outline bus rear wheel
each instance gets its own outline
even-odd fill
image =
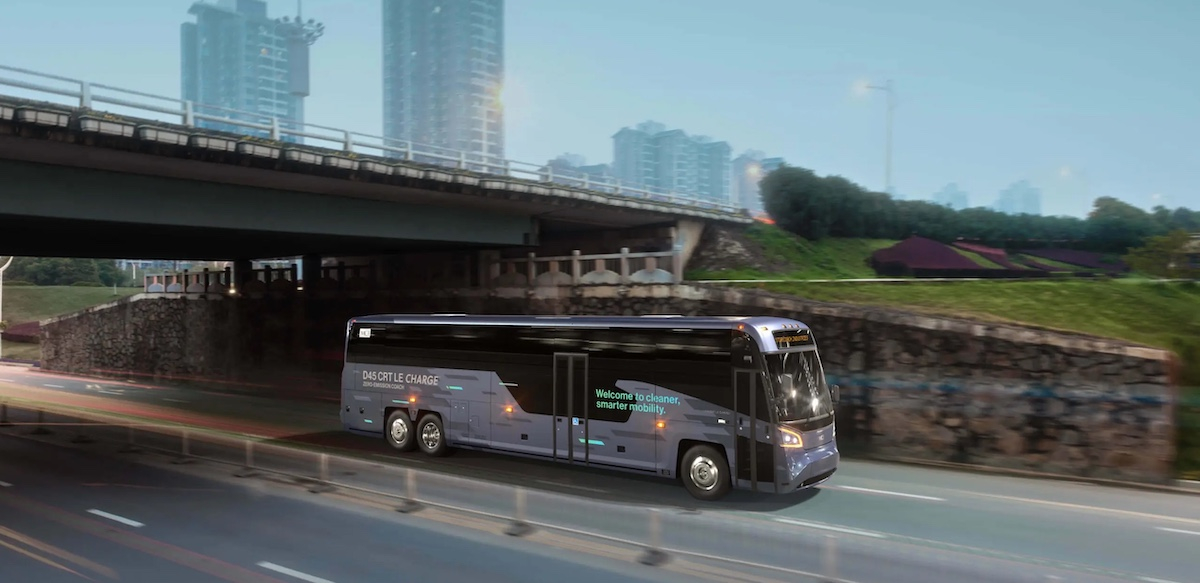
[[[681,462],[680,475],[686,488],[692,496],[700,500],[711,501],[717,500],[727,495],[732,490],[732,483],[730,478],[729,467],[724,455],[712,445],[695,445],[688,449]]]
[[[413,424],[405,410],[394,410],[387,419],[385,433],[388,444],[395,449],[402,452],[409,452],[416,448],[417,442]]]
[[[417,443],[421,450],[430,456],[441,457],[449,454],[449,449],[446,443],[444,428],[440,417],[432,413],[426,413],[419,421],[417,427]]]

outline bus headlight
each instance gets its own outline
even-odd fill
[[[803,439],[801,433],[785,428],[781,427],[779,428],[780,436],[780,446],[786,448],[803,448]]]

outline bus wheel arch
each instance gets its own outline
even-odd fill
[[[732,477],[727,455],[718,444],[696,440],[681,440],[678,447],[677,462],[677,472],[685,487],[693,497],[707,501],[713,501],[725,497],[732,489]]]
[[[425,412],[420,415],[417,423],[415,436],[418,447],[426,454],[436,457],[442,457],[450,454],[450,449],[447,444],[446,433],[441,416],[433,412]]]
[[[410,418],[408,410],[404,408],[388,408],[385,412],[386,423],[384,432],[386,440],[390,446],[399,451],[406,452],[414,450],[417,446],[415,426]]]

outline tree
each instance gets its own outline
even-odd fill
[[[1112,197],[1102,197],[1095,200],[1093,208],[1087,219],[1087,237],[1093,244],[1095,249],[1123,253],[1141,244],[1146,238],[1159,232],[1152,216],[1141,209]]]
[[[1149,275],[1167,278],[1200,278],[1200,270],[1189,262],[1188,254],[1200,252],[1191,250],[1193,243],[1187,231],[1179,229],[1164,235],[1149,238],[1143,246],[1131,250],[1123,259],[1135,271]]]

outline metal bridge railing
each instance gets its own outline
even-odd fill
[[[338,149],[348,154],[358,153],[473,171],[485,174],[555,183],[595,192],[741,215],[745,210],[736,205],[663,189],[631,186],[617,179],[554,168],[548,164],[534,164],[406,141],[393,140],[385,137],[205,104],[4,65],[0,65],[0,86],[20,90],[21,95],[9,96],[55,102],[67,101],[71,106],[92,110],[99,104],[115,106],[109,113],[194,127],[243,133],[278,141],[295,141],[312,140],[325,143],[315,145]]]

